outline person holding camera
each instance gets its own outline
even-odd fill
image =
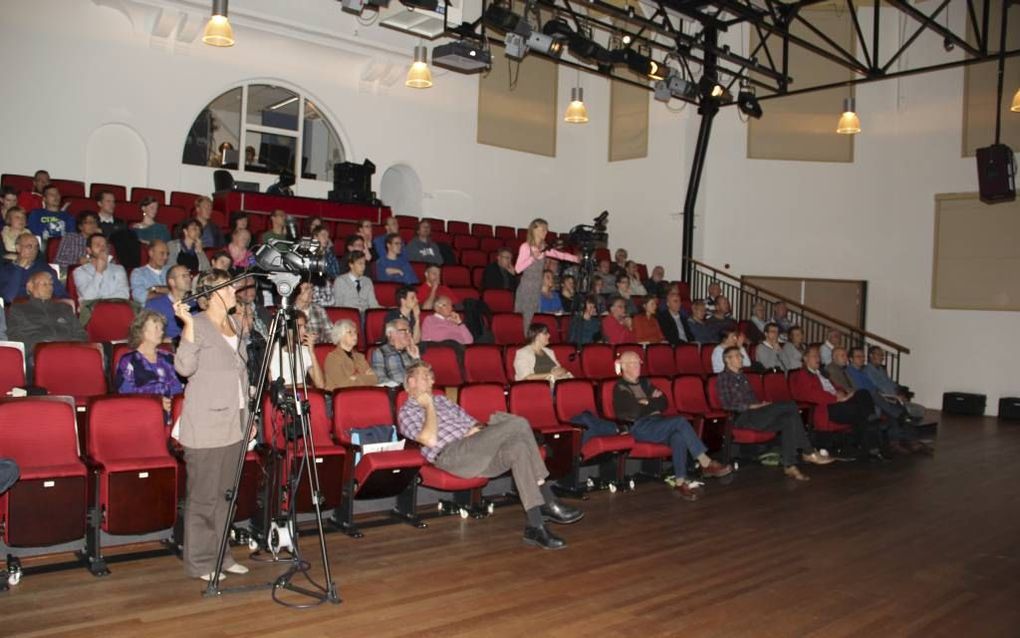
[[[221,535],[228,524],[229,501],[223,497],[232,484],[236,462],[252,433],[246,432],[249,388],[246,356],[240,326],[230,314],[236,306],[235,288],[228,286],[209,292],[211,288],[228,281],[230,277],[226,271],[213,269],[200,276],[197,289],[208,301],[204,312],[192,316],[190,306],[179,300],[174,302],[174,313],[183,326],[174,366],[179,375],[188,379],[180,418],[178,439],[183,447],[187,473],[184,514],[185,535],[183,557],[185,571],[188,576],[208,581],[213,578]],[[249,569],[237,563],[225,552],[223,562],[225,572],[244,575]]]

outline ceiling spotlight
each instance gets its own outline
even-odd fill
[[[561,56],[564,48],[566,37],[559,34],[549,34],[535,30],[533,26],[525,20],[518,18],[516,23],[512,30],[507,32],[504,42],[506,56],[511,59],[520,60],[531,50],[550,57],[557,58]],[[511,19],[499,13],[500,25],[508,25]],[[516,17],[513,13],[505,12],[509,15]]]
[[[414,58],[406,77],[405,85],[411,88],[422,89],[429,88],[433,85],[431,73],[427,63],[427,47],[418,44],[414,49]]]
[[[753,88],[748,85],[744,85],[738,93],[737,102],[738,110],[748,116],[759,120],[763,114],[761,106],[757,99]]]
[[[514,13],[505,7],[495,4],[491,4],[486,9],[482,17],[483,21],[485,25],[495,30],[503,32],[509,32],[514,31],[518,24],[522,19],[520,15]]]
[[[202,41],[206,44],[219,47],[229,47],[234,45],[235,41],[232,29],[228,17],[227,0],[213,0],[211,17],[206,26],[203,34]]]
[[[665,79],[656,82],[654,86],[654,98],[659,101],[668,103],[671,98],[684,99],[693,99],[697,94],[697,87],[691,83],[682,78],[679,72],[672,68]]]
[[[837,130],[838,134],[853,135],[861,132],[861,127],[859,118],[855,112],[855,98],[849,97],[844,100],[844,108],[838,123]]]
[[[1011,112],[1020,112],[1020,88],[1014,95],[1012,101],[1011,107],[1010,108]]]
[[[699,91],[703,99],[709,99],[724,103],[728,103],[733,101],[733,96],[724,86],[714,79],[707,76],[703,76],[698,84]]]
[[[632,36],[629,34],[624,34],[621,39],[621,42],[625,45],[630,45],[633,40]]]

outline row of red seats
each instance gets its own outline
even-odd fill
[[[139,203],[142,199],[149,197],[156,199],[159,203],[191,210],[195,201],[202,195],[179,191],[171,191],[168,202],[166,190],[144,187],[130,187],[130,199],[127,186],[115,184],[92,182],[86,195],[85,183],[81,181],[62,179],[51,179],[51,184],[57,187],[64,198],[76,198],[94,201],[100,192],[105,191],[111,192],[117,202]],[[5,174],[0,177],[0,186],[9,186],[19,191],[31,191],[33,187],[33,178],[27,175]]]

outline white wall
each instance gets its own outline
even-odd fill
[[[56,3],[7,0],[0,25],[0,59],[5,59],[5,97],[0,101],[4,154],[0,171],[26,173],[45,166],[53,176],[83,179],[106,172],[89,163],[89,137],[103,126],[117,123],[135,132],[148,153],[142,168],[150,186],[207,193],[211,188],[210,170],[180,165],[184,137],[198,111],[213,98],[239,82],[262,79],[301,89],[323,108],[339,130],[352,160],[370,159],[378,166],[375,185],[388,166],[400,163],[412,167],[423,181],[425,214],[522,225],[535,216],[545,216],[558,231],[589,220],[603,209],[611,210],[612,247],[625,246],[641,260],[666,265],[669,275],[679,274],[682,204],[697,122],[693,107],[676,114],[652,101],[649,157],[611,164],[607,161],[609,87],[601,78],[582,76],[591,123],[558,126],[557,157],[548,158],[476,144],[477,77],[435,70],[435,87],[424,91],[405,88],[401,79],[415,39],[386,29],[361,26],[332,2],[281,3],[268,0],[248,0],[231,5],[238,45],[226,50],[150,37],[153,14],[146,6],[188,10],[191,30],[204,21],[207,3],[164,0],[101,0],[127,9],[126,13],[88,1]],[[962,70],[869,85],[858,90],[858,106],[865,130],[856,140],[856,163],[838,164],[746,160],[746,128],[731,107],[718,116],[696,218],[696,251],[711,264],[731,263],[735,273],[857,278],[869,280],[868,328],[912,348],[902,374],[926,404],[937,406],[945,389],[987,392],[991,412],[999,395],[1020,394],[1020,387],[1006,371],[1018,352],[1008,328],[1016,324],[1016,313],[931,310],[929,303],[935,193],[977,190],[973,159],[960,158]],[[362,84],[361,73],[371,61],[398,64],[400,80],[390,88]],[[295,22],[286,12],[296,7],[306,19],[300,41],[261,28],[271,19]],[[576,74],[569,70],[560,74],[559,94],[564,107]],[[330,185],[303,181],[304,194],[323,195]],[[926,39],[932,56],[941,52],[941,39]]]

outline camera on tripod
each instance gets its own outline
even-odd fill
[[[592,225],[577,225],[571,229],[568,235],[567,244],[576,247],[581,251],[582,259],[590,259],[599,245],[608,242],[607,224],[609,212],[604,210],[599,216],[594,219]]]
[[[271,239],[266,243],[256,248],[254,254],[256,267],[270,273],[288,273],[302,275],[321,275],[326,267],[323,247],[318,244],[317,240],[307,237],[294,240]]]

